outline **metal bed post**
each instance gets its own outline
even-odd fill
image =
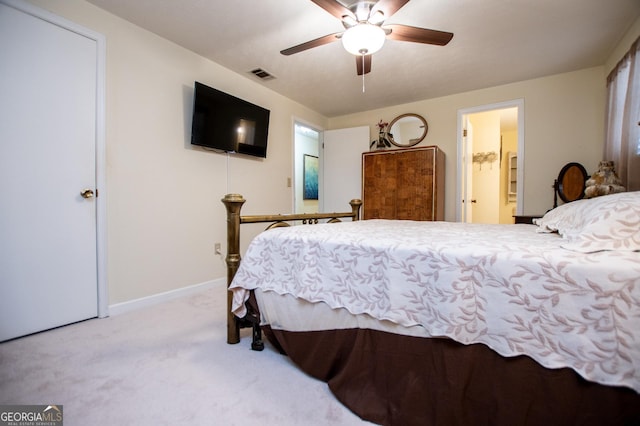
[[[227,289],[231,283],[239,266],[240,260],[240,211],[246,200],[240,194],[226,194],[222,200],[227,210],[227,255],[225,259],[227,267]],[[233,313],[231,311],[233,297],[231,292],[227,290],[227,343],[232,344],[239,343],[240,339],[239,333],[240,328]]]
[[[320,219],[326,219],[328,223],[339,222],[341,218],[351,218],[353,222],[360,220],[360,209],[363,202],[359,199],[352,199],[349,204],[352,208],[351,212],[337,213],[314,213],[275,215],[255,215],[241,216],[240,211],[246,200],[239,194],[226,194],[222,201],[227,211],[227,255],[225,260],[227,267],[227,343],[232,344],[240,343],[240,329],[251,327],[253,331],[252,349],[260,351],[264,348],[259,318],[248,316],[242,319],[237,318],[232,312],[233,293],[228,290],[239,267],[241,258],[240,251],[240,224],[245,223],[272,223],[267,229],[283,226],[290,226],[288,221],[300,221],[304,224],[317,224]]]

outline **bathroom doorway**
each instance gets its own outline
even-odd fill
[[[459,110],[458,115],[458,175],[456,220],[471,223],[514,223],[514,216],[522,211],[524,148],[524,100],[516,100],[507,102]]]

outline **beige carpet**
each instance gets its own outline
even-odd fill
[[[225,302],[224,288],[216,289],[105,319],[94,319],[0,344],[0,404],[62,404],[64,411],[64,425],[243,425],[368,425],[339,403],[330,392],[326,384],[309,377],[296,368],[287,357],[280,355],[268,344],[263,352],[251,352],[249,330],[243,330],[243,339],[239,345],[226,345]]]

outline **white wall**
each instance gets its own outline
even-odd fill
[[[244,76],[235,73],[81,0],[32,0],[36,5],[105,35],[107,40],[106,123],[107,189],[108,287],[110,305],[216,279],[227,276],[224,261],[214,254],[214,242],[221,242],[226,250],[226,212],[220,200],[227,192],[240,193],[248,200],[243,209],[246,214],[292,212],[292,188],[287,188],[287,178],[292,178],[293,116],[324,126],[327,119],[305,107],[275,93]],[[266,160],[206,152],[190,147],[190,127],[194,79],[271,110],[268,155]],[[243,242],[259,231],[249,229],[243,233]]]
[[[375,124],[381,119],[388,121],[403,113],[416,113],[426,118],[429,125],[429,133],[419,146],[438,145],[446,154],[445,200],[445,220],[454,221],[456,204],[457,111],[463,109],[524,98],[524,133],[525,149],[523,214],[542,214],[552,206],[553,192],[551,185],[563,165],[572,161],[580,162],[590,171],[595,169],[601,158],[604,134],[605,94],[604,72],[601,66],[583,70],[443,97],[333,118],[329,118],[329,128],[336,128],[367,125],[371,130],[371,138],[375,138],[377,130]]]

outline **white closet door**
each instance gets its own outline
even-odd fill
[[[324,131],[323,136],[322,163],[321,212],[345,212],[350,211],[349,200],[356,198],[362,198],[362,153],[369,150],[369,127],[364,126],[360,127]]]
[[[0,3],[0,194],[2,206],[0,210],[0,341],[98,316],[96,226],[96,199],[81,197],[81,191],[85,189],[96,191],[96,127],[97,41]]]

